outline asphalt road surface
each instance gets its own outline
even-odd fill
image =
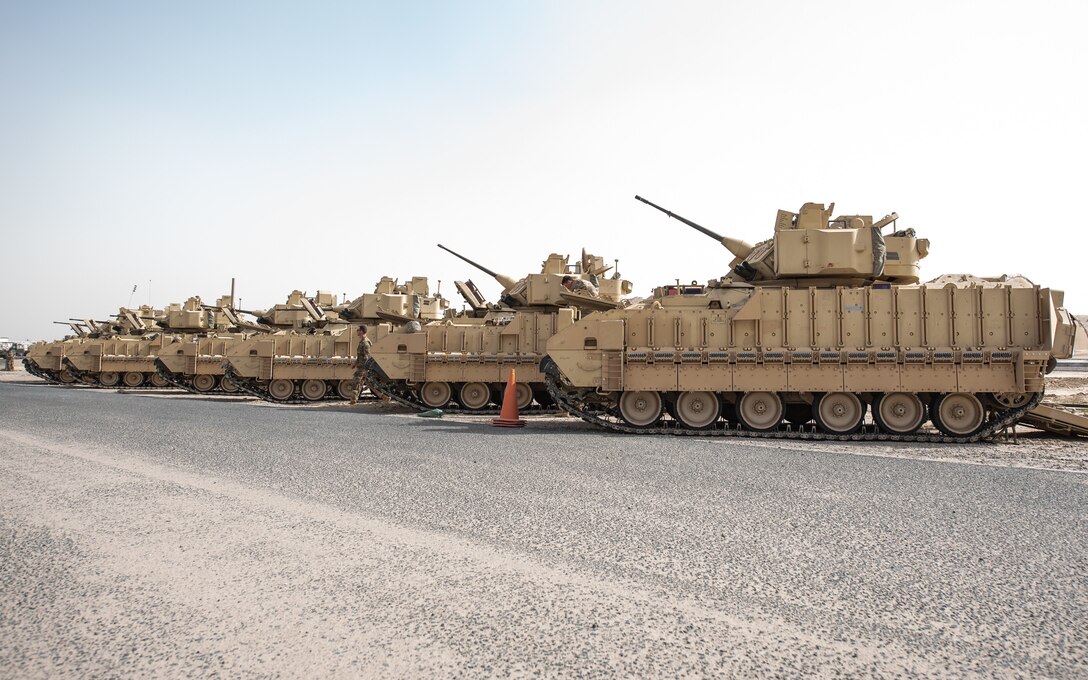
[[[514,431],[490,428],[483,419],[422,419],[391,408],[285,408],[250,402],[0,383],[0,677],[57,676],[613,676],[1088,676],[1088,474],[936,460],[900,450],[896,456],[870,455],[864,444],[817,448],[782,443],[609,435],[570,419],[551,418]]]

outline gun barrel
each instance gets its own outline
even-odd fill
[[[664,213],[670,217],[676,219],[689,226],[720,242],[724,239],[724,237],[698,224],[657,205],[646,199],[636,195],[636,199]]]
[[[494,277],[499,275],[495,272],[487,268],[448,248],[441,244],[437,244],[439,248],[443,249],[480,270]]]

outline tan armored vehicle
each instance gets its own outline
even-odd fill
[[[152,329],[158,328],[156,315],[162,315],[161,311],[145,306],[133,311],[124,307],[111,321],[71,319],[67,322],[55,322],[70,326],[74,333],[59,341],[33,343],[24,362],[27,371],[50,382],[65,384],[77,384],[98,385],[98,370],[93,368],[93,363],[84,357],[101,352],[101,344],[106,341],[119,338],[137,339]],[[74,363],[70,357],[78,357]]]
[[[720,242],[734,255],[729,275],[708,283],[659,287],[651,299],[629,308],[595,314],[560,331],[549,341],[543,366],[550,390],[563,408],[589,422],[619,431],[916,440],[976,440],[1020,420],[1040,402],[1048,367],[1071,354],[1074,328],[1060,292],[1018,281],[966,280],[919,286],[919,264],[930,246],[911,229],[898,229],[895,213],[876,221],[864,215],[833,216],[833,208],[809,202],[797,213],[778,211],[772,239],[753,245],[717,234],[650,204]],[[921,430],[930,421],[941,434]]]
[[[487,304],[471,281],[455,283],[470,308],[465,314],[425,325],[420,332],[406,327],[376,341],[372,347],[368,379],[371,390],[414,408],[486,413],[496,411],[511,368],[516,369],[518,409],[542,409],[552,406],[538,368],[548,337],[576,322],[585,312],[622,306],[621,297],[631,292],[631,283],[618,277],[603,278],[611,266],[605,265],[602,258],[583,253],[581,260],[571,267],[566,256],[552,253],[542,264],[541,271],[519,280],[489,270],[440,245],[446,250],[495,278],[504,289],[499,305]],[[571,292],[561,284],[565,276],[600,288],[598,295]]]
[[[255,336],[291,330],[302,330],[326,324],[335,319],[335,315],[321,309],[316,305],[334,302],[332,294],[322,292],[312,301],[302,291],[294,290],[285,302],[264,310],[234,310],[230,296],[221,298],[215,307],[204,307],[216,315],[218,331],[199,335],[172,338],[160,349],[155,362],[158,374],[172,384],[194,393],[203,394],[218,390],[227,393],[237,393],[241,388],[225,374],[225,361],[231,347]],[[255,317],[255,322],[244,321],[243,314]]]
[[[199,297],[193,296],[184,303],[169,304],[163,311],[144,306],[137,311],[122,308],[110,332],[94,337],[88,337],[70,345],[64,350],[63,365],[75,378],[83,383],[105,387],[168,387],[171,383],[156,371],[156,358],[161,349],[175,340],[185,340],[219,330],[227,330],[230,322],[225,314],[203,305]]]
[[[53,384],[71,384],[77,381],[64,365],[63,360],[68,349],[81,343],[84,339],[100,337],[104,333],[112,332],[110,323],[87,320],[71,319],[66,322],[53,322],[59,324],[69,326],[73,333],[60,340],[35,342],[30,345],[23,360],[25,371]]]
[[[225,372],[246,393],[277,403],[301,403],[329,399],[351,399],[354,382],[352,366],[357,343],[356,330],[362,324],[368,325],[368,337],[374,342],[403,324],[418,327],[421,322],[442,318],[449,303],[440,294],[431,295],[427,277],[413,277],[402,284],[389,277],[383,277],[376,285],[373,293],[367,293],[344,305],[336,305],[331,294],[319,292],[311,304],[311,320],[290,330],[254,336],[233,344],[225,350]]]

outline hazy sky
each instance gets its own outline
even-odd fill
[[[730,256],[720,245],[632,199],[636,192],[709,228],[754,242],[770,236],[776,209],[797,210],[804,201],[837,202],[838,212],[882,216],[891,211],[933,243],[922,278],[953,272],[1024,274],[1039,284],[1064,289],[1073,312],[1088,312],[1086,209],[1088,4],[1075,2],[405,2],[0,2],[0,286],[0,333],[19,340],[60,337],[53,320],[110,314],[130,300],[161,305],[198,294],[211,302],[235,278],[245,307],[275,305],[294,288],[357,296],[383,276],[427,275],[460,305],[452,280],[470,277],[494,300],[499,286],[434,246],[438,241],[514,277],[536,269],[550,251],[577,254],[582,247],[619,263],[639,294],[674,278],[704,281],[724,274]]]

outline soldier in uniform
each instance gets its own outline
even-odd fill
[[[370,348],[372,344],[367,337],[367,325],[361,325],[357,330],[358,343],[357,348],[356,358],[353,364],[354,372],[354,381],[353,394],[350,404],[356,404],[363,388],[367,375],[366,363],[369,357]]]
[[[14,348],[10,348],[8,349],[0,349],[0,357],[5,361],[5,371],[14,371]]]
[[[560,283],[569,291],[575,293],[587,294],[593,297],[599,297],[599,292],[596,286],[591,282],[565,275]]]

